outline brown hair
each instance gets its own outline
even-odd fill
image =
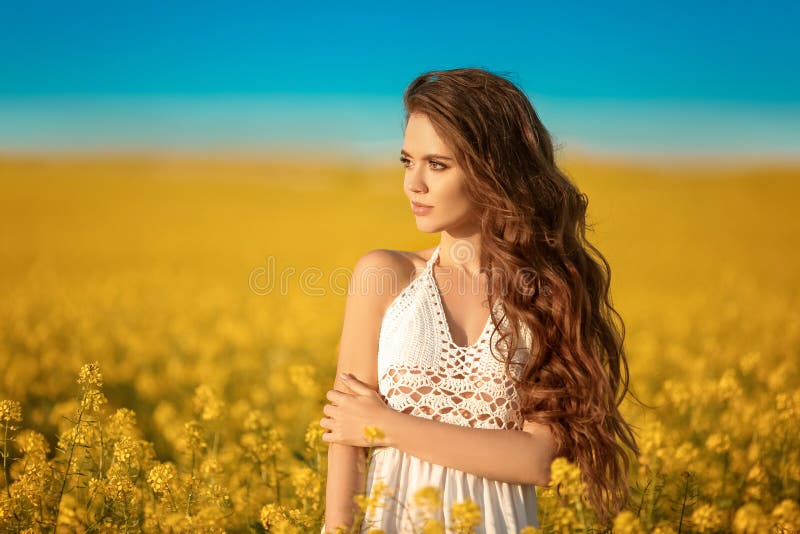
[[[507,355],[516,354],[521,328],[526,327],[531,334],[530,358],[517,381],[524,419],[550,425],[559,446],[558,454],[578,463],[587,486],[589,502],[605,524],[625,506],[630,495],[628,475],[631,461],[616,437],[638,456],[639,450],[630,424],[624,420],[618,408],[629,388],[629,372],[623,346],[625,324],[610,302],[610,264],[585,236],[588,199],[556,165],[552,140],[525,93],[509,80],[480,68],[426,71],[408,86],[403,97],[406,125],[412,112],[426,115],[442,139],[448,144],[467,177],[466,189],[481,217],[481,266],[488,266],[490,310],[498,293],[503,295],[504,318],[517,327],[500,333]],[[535,273],[533,276],[497,276],[504,273]],[[509,355],[504,364],[507,372],[512,359]]]

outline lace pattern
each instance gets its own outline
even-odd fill
[[[440,250],[437,246],[422,273],[413,279],[388,306],[382,320],[378,352],[379,390],[389,406],[398,411],[458,425],[482,428],[521,429],[523,424],[516,387],[506,374],[503,362],[489,352],[495,326],[490,315],[482,333],[473,345],[466,347],[456,345],[450,335],[441,299],[433,273],[433,266]],[[529,353],[524,345],[515,356],[515,361],[522,362]],[[503,305],[498,301],[495,309],[499,312]],[[512,372],[518,372],[519,366],[511,365]],[[530,339],[523,335],[522,344]]]

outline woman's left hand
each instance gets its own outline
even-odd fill
[[[323,412],[327,417],[320,420],[320,426],[330,430],[322,435],[323,441],[332,442],[354,446],[362,447],[385,446],[388,442],[386,436],[387,432],[384,426],[392,409],[384,402],[379,393],[353,375],[347,374],[342,376],[343,382],[351,389],[349,393],[336,390],[329,390],[325,396],[331,403],[324,405]]]

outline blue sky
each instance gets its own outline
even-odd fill
[[[56,147],[251,147],[312,144],[381,152],[402,140],[400,99],[405,86],[420,72],[435,68],[482,67],[508,76],[525,90],[555,138],[567,146],[626,152],[740,153],[791,155],[800,147],[800,41],[791,35],[800,13],[797,2],[672,2],[511,2],[405,3],[135,2],[16,3],[4,5],[0,33],[0,150]]]

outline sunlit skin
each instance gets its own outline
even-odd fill
[[[331,402],[322,408],[325,416],[319,424],[328,430],[321,438],[325,441],[358,447],[385,446],[395,447],[429,462],[450,467],[492,479],[516,483],[547,485],[549,478],[549,465],[555,453],[555,442],[546,426],[529,423],[521,430],[475,428],[451,424],[395,411],[385,404],[377,390],[353,375],[340,376],[340,388],[327,391],[326,398]],[[487,320],[485,279],[479,276],[480,240],[478,214],[465,192],[465,173],[457,164],[452,152],[439,136],[425,115],[411,114],[407,126],[400,157],[405,168],[404,191],[409,200],[433,207],[426,214],[414,214],[418,230],[428,233],[441,232],[440,251],[434,272],[447,313],[450,332],[455,342],[463,346],[475,342]],[[382,436],[370,438],[365,432],[366,427],[376,427],[384,431]],[[477,284],[457,285],[458,277],[482,282]],[[465,291],[445,290],[446,287],[473,289]],[[430,252],[419,261],[427,261]]]
[[[479,272],[480,239],[478,211],[467,196],[465,188],[466,176],[451,150],[436,132],[430,120],[423,114],[410,114],[399,161],[405,166],[404,192],[411,202],[433,206],[426,214],[414,214],[418,230],[428,233],[441,233],[439,257],[434,268],[454,342],[462,346],[470,345],[476,340],[486,323],[489,312],[486,291],[486,276]],[[429,258],[429,254],[421,260],[423,264]]]
[[[453,154],[436,132],[430,120],[423,114],[411,114],[406,129],[400,159],[405,168],[404,191],[409,200],[434,207],[429,214],[416,216],[417,229],[425,233],[443,232],[442,244],[448,243],[446,238],[469,239],[476,248],[479,244],[478,236],[479,222],[475,208],[466,196],[465,187],[465,174],[456,161]]]

